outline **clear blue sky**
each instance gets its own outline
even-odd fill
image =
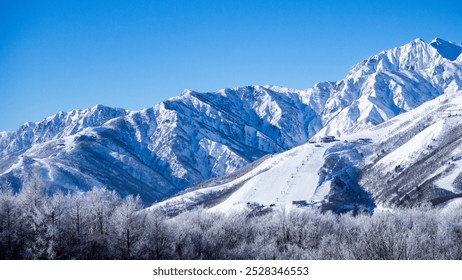
[[[0,130],[14,130],[27,121],[38,121],[59,111],[87,108],[97,104],[133,109],[149,107],[178,94],[185,88],[200,91],[215,91],[221,88],[260,84],[270,84],[304,89],[319,81],[342,79],[354,64],[382,50],[402,45],[418,37],[428,41],[436,37],[462,43],[462,1],[427,1],[423,0],[415,1],[338,1],[320,0],[316,1],[224,0],[132,0],[122,1],[74,0],[38,1],[0,0]]]

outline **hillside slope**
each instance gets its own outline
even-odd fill
[[[338,212],[351,211],[374,211],[375,207],[388,208],[407,206],[414,206],[424,203],[439,205],[462,196],[462,91],[445,94],[434,100],[425,103],[411,111],[400,115],[378,126],[355,133],[330,142],[307,143],[283,153],[268,157],[254,167],[224,182],[217,181],[154,205],[150,209],[160,209],[166,213],[173,214],[201,205],[208,207],[215,211],[227,212],[233,209],[262,210],[273,207],[287,209],[294,207],[320,207]]]
[[[164,199],[206,180],[231,173],[265,156],[283,152],[325,135],[345,136],[372,127],[410,110],[444,93],[462,89],[462,45],[437,39],[428,44],[419,39],[400,47],[382,52],[354,66],[345,79],[337,82],[321,82],[306,90],[288,89],[275,86],[252,86],[202,93],[186,90],[180,96],[169,99],[153,107],[138,111],[131,111],[98,105],[90,109],[57,114],[37,123],[27,123],[14,132],[0,132],[0,184],[19,189],[26,184],[40,184],[51,190],[87,190],[94,186],[104,186],[116,190],[123,195],[131,194],[140,195],[146,204]]]

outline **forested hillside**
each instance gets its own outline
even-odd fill
[[[14,194],[11,190],[3,191],[0,196],[0,259],[7,259],[462,259],[462,214],[460,207],[446,211],[424,207],[409,209],[398,209],[391,212],[378,212],[371,216],[367,214],[351,215],[336,215],[329,212],[323,213],[309,209],[301,209],[247,213],[237,212],[228,215],[221,213],[198,209],[172,217],[166,217],[157,212],[142,210],[139,199],[131,196],[122,199],[113,191],[95,188],[86,195],[65,195],[59,193],[49,196],[36,185],[26,187],[20,194]]]

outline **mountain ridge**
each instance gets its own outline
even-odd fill
[[[448,93],[425,103],[413,110],[398,116],[378,126],[345,136],[335,141],[326,141],[310,142],[281,153],[267,157],[245,168],[240,172],[222,179],[218,178],[151,206],[148,210],[164,212],[169,215],[174,215],[195,207],[206,207],[213,211],[228,213],[232,210],[243,210],[249,212],[263,212],[278,209],[288,210],[299,207],[316,207],[337,212],[371,212],[403,207],[415,207],[427,203],[440,207],[453,204],[462,203],[462,91],[452,93]]]
[[[252,86],[220,90],[214,93],[201,93],[185,89],[181,95],[171,98],[152,107],[137,111],[111,108],[99,105],[89,109],[60,113],[36,123],[27,123],[15,132],[0,132],[0,183],[19,189],[24,184],[38,182],[52,189],[85,190],[95,186],[106,186],[123,194],[138,194],[148,204],[171,196],[196,184],[208,179],[230,173],[266,155],[283,152],[313,139],[328,135],[342,136],[382,123],[448,91],[462,90],[462,75],[461,54],[454,61],[443,57],[435,47],[420,40],[415,40],[401,47],[382,52],[353,66],[345,79],[335,82],[321,82],[306,90],[291,89],[275,86]],[[453,58],[461,45],[435,39],[434,43],[446,50],[451,46],[445,55]]]

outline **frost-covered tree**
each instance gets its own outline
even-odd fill
[[[10,188],[0,189],[0,258],[5,259],[462,259],[462,214],[460,206],[445,212],[426,205],[415,208],[399,208],[389,212],[378,212],[374,214],[336,214],[310,209],[295,209],[285,212],[278,209],[259,214],[242,212],[222,214],[202,208],[188,211],[175,217],[168,217],[160,212],[143,210],[139,198],[128,196],[122,199],[114,192],[103,188],[95,188],[87,193],[64,194],[59,192],[49,195],[42,186],[30,184],[17,193]]]
[[[114,248],[108,243],[110,239],[110,232],[109,228],[111,216],[115,212],[116,206],[120,204],[120,198],[115,191],[111,191],[105,188],[92,188],[86,195],[84,210],[88,216],[89,224],[86,234],[86,243],[84,248],[83,257],[91,259],[100,259],[113,258],[112,252]]]
[[[83,253],[87,238],[86,239],[89,226],[89,211],[87,211],[88,207],[86,204],[87,201],[85,196],[81,193],[77,193],[72,195],[69,200],[68,211],[69,218],[67,226],[68,232],[68,246],[66,250],[66,254],[72,258],[80,259],[84,258]]]
[[[23,252],[23,257],[27,259],[47,259],[47,251],[46,230],[45,221],[46,217],[44,211],[44,204],[46,201],[46,194],[44,186],[34,182],[23,187],[17,198],[19,210],[21,208],[19,222],[20,226],[18,230],[18,245],[24,253]]]
[[[65,196],[62,192],[58,191],[52,196],[47,199],[43,204],[43,211],[45,227],[44,239],[47,244],[47,259],[61,259],[66,255],[66,251],[69,247],[69,238],[68,234],[69,226],[69,203],[71,199],[70,196]]]
[[[137,258],[139,253],[138,249],[139,249],[138,243],[141,241],[143,233],[145,229],[146,212],[140,211],[142,208],[142,204],[139,197],[128,196],[122,200],[120,204],[116,206],[110,221],[112,245],[113,244],[116,250],[115,255],[116,258],[129,259]]]
[[[18,223],[20,214],[20,210],[17,206],[17,198],[13,192],[12,188],[8,187],[4,189],[0,189],[0,259],[16,259],[20,257],[18,250],[17,240],[18,232]]]
[[[152,211],[145,213],[145,225],[143,234],[141,240],[138,244],[137,249],[139,258],[148,259],[155,259],[159,260],[164,259],[171,259],[173,255],[173,235],[175,234],[167,222],[165,216],[161,212],[157,211]]]

